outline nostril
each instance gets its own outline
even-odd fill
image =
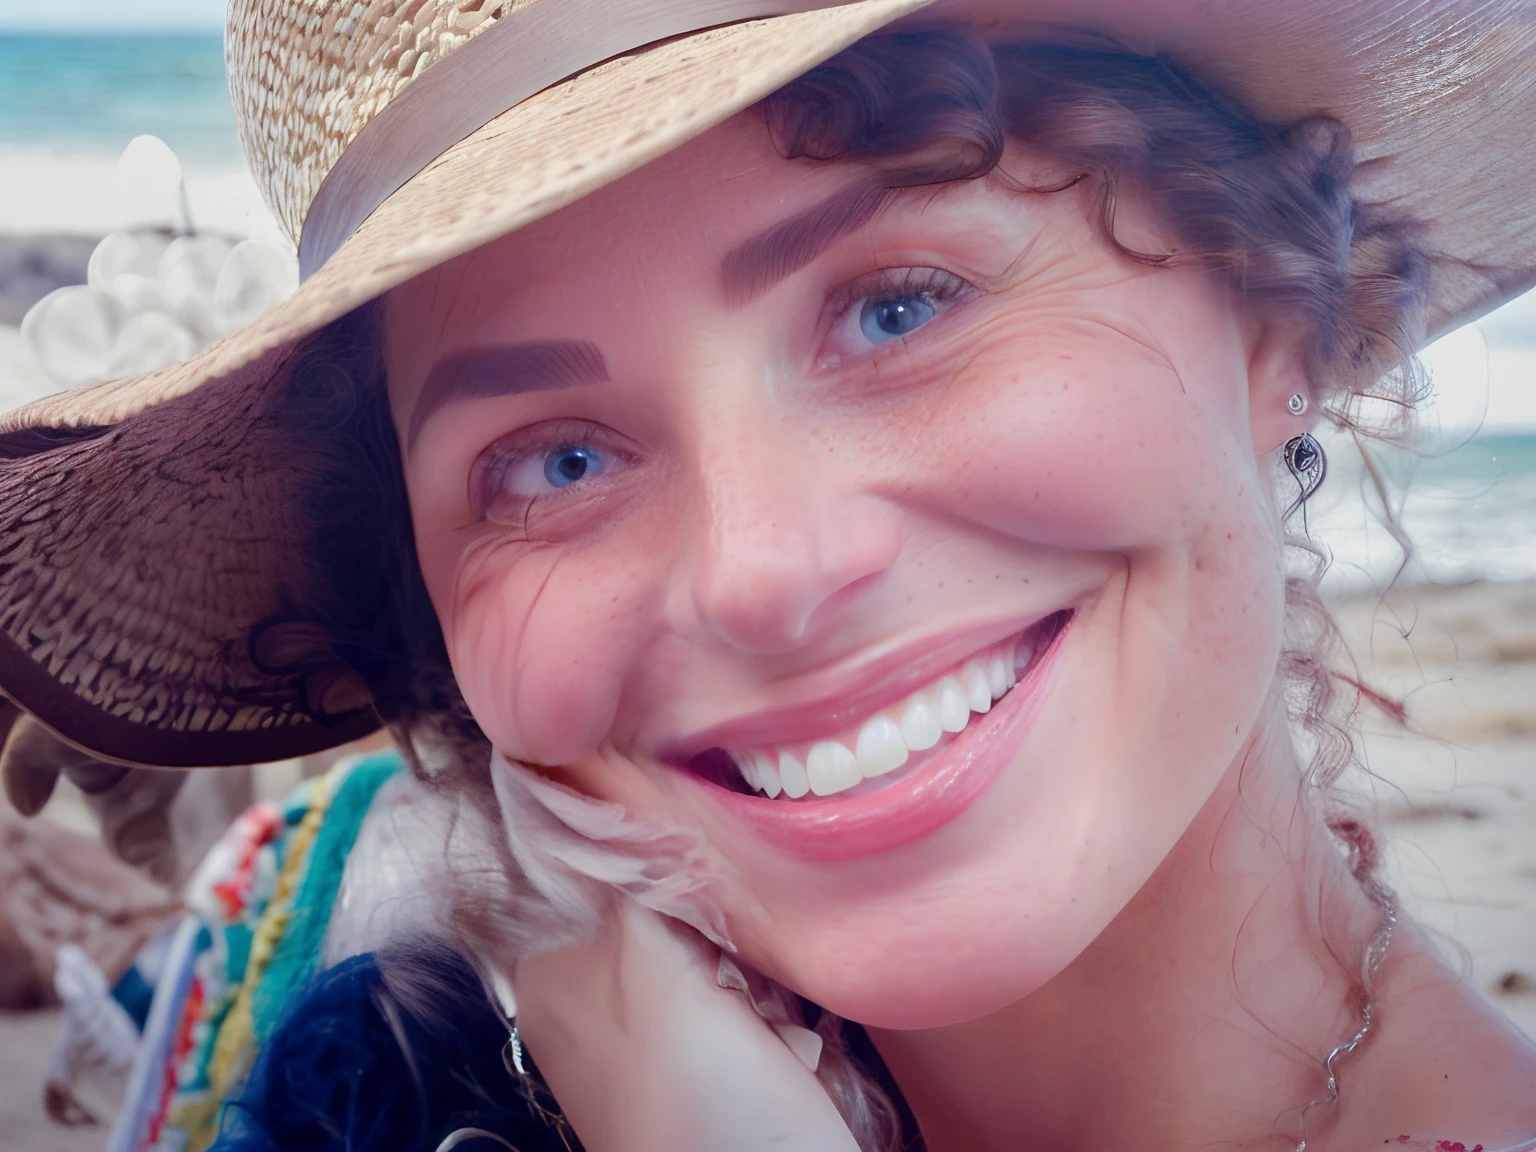
[[[794,649],[804,638],[807,630],[805,614],[800,612],[750,614],[739,615],[724,623],[724,634],[740,648],[763,654],[780,653]]]
[[[748,651],[768,653],[790,650],[827,625],[886,576],[896,548],[868,563],[849,562],[864,558],[822,553],[796,556],[787,547],[755,566],[741,563],[710,565],[701,572],[694,587],[694,607],[700,619],[729,646]]]
[[[902,551],[902,532],[896,510],[832,483],[814,484],[809,475],[768,486],[756,485],[752,500],[715,482],[709,504],[709,527],[692,579],[696,616],[731,647],[758,652],[782,652],[802,643],[890,569]]]
[[[803,639],[809,617],[825,596],[813,574],[774,569],[746,572],[740,570],[710,572],[697,588],[695,604],[701,617],[719,637],[732,647],[755,652],[778,652],[792,647]]]

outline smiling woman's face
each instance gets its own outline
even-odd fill
[[[1302,427],[1284,408],[1301,370],[1198,269],[1144,267],[1116,253],[1095,226],[1092,188],[1026,195],[991,179],[877,197],[863,168],[781,158],[751,112],[568,209],[419,278],[389,298],[387,360],[420,558],[462,693],[499,750],[652,822],[702,835],[733,940],[751,964],[836,1012],[870,1024],[903,1028],[963,1020],[1026,995],[1073,960],[1153,873],[1253,733],[1275,675],[1282,614],[1281,564],[1265,454]],[[1027,184],[1062,175],[1046,162],[1012,151],[1002,167]],[[1129,241],[1155,245],[1155,228],[1127,219]]]

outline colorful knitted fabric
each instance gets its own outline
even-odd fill
[[[411,955],[417,971],[431,971],[429,1006],[418,995],[404,1002],[393,994],[373,953],[354,956],[319,974],[293,996],[240,1093],[225,1108],[216,1152],[429,1152],[449,1146],[457,1152],[569,1152],[573,1146],[528,1101],[522,1086],[501,1059],[508,1031],[470,964],[447,947],[424,945]]]
[[[347,856],[379,788],[403,767],[397,755],[389,753],[341,763],[324,777],[305,782],[283,805],[258,804],[241,816],[209,854],[188,887],[187,903],[202,919],[205,927],[179,1029],[177,1050],[165,1074],[166,1095],[142,1147],[153,1152],[201,1152],[215,1140],[222,1104],[238,1091],[291,996],[308,983],[315,972]]]

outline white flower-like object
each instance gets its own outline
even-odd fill
[[[294,254],[267,243],[191,232],[178,163],[165,145],[142,137],[130,144],[118,169],[126,194],[137,203],[152,199],[165,202],[160,218],[177,222],[180,234],[153,225],[106,236],[91,255],[86,284],[58,289],[39,301],[23,319],[22,332],[57,391],[157,369],[189,358],[218,339],[241,329],[291,294],[298,287],[298,265]],[[174,197],[165,193],[174,176]],[[147,198],[141,185],[153,185]]]

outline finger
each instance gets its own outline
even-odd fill
[[[170,819],[171,802],[187,778],[183,772],[145,768],[135,769],[101,760],[63,741],[33,717],[22,715],[14,724],[0,757],[4,767],[7,792],[18,809],[32,815],[45,804],[61,774],[77,787],[100,822],[102,839],[115,856],[165,884],[175,877],[177,861]]]
[[[188,776],[180,771],[144,768],[117,773],[114,765],[93,762],[66,769],[66,776],[80,785],[100,822],[103,841],[118,858],[163,883],[171,883],[177,872],[177,856],[171,821],[172,803]]]
[[[53,793],[62,768],[50,758],[38,760],[26,739],[16,740],[18,726],[25,732],[24,715],[16,705],[7,699],[0,699],[0,770],[7,800],[22,816],[31,817],[43,810]]]
[[[45,1084],[44,1095],[44,1108],[51,1120],[62,1127],[95,1127],[100,1121],[77,1100],[67,1085],[52,1081]]]

